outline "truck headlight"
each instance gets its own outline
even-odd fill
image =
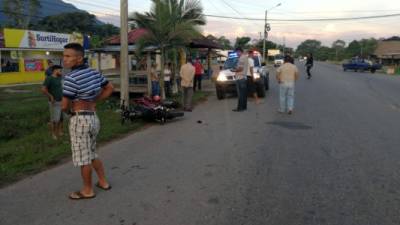
[[[222,81],[220,82],[227,81],[227,78],[225,74],[224,73],[220,73],[217,78],[217,81]]]
[[[260,73],[256,72],[253,73],[253,78],[255,79],[259,79],[260,77]]]

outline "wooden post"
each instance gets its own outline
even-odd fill
[[[147,72],[147,95],[150,96],[151,96],[152,85],[151,82],[151,54],[149,50],[146,55]]]
[[[120,59],[120,74],[121,78],[120,87],[120,93],[121,105],[123,102],[125,106],[129,106],[129,83],[128,60],[128,1],[126,0],[121,0],[120,4],[121,18],[121,31],[120,36],[121,40]]]

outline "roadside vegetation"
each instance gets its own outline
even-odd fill
[[[28,175],[36,173],[44,169],[70,159],[70,146],[67,126],[68,121],[64,119],[64,137],[58,140],[52,140],[48,127],[49,113],[47,100],[40,91],[40,85],[31,85],[29,86],[24,86],[4,88],[0,88],[0,186],[16,181]],[[120,116],[118,109],[118,97],[114,96],[107,101],[100,103],[97,108],[98,113],[101,123],[101,130],[97,140],[100,145],[124,136],[148,124],[141,120],[121,125]],[[207,97],[208,93],[204,92],[196,92],[194,98],[194,102],[198,102],[203,100]],[[179,94],[173,97],[180,100]]]

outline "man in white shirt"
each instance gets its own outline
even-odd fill
[[[181,80],[181,84],[183,91],[183,101],[184,111],[192,112],[192,107],[193,87],[193,81],[195,74],[195,68],[192,64],[192,62],[191,58],[187,58],[187,63],[181,66],[180,72]]]
[[[248,59],[247,55],[242,54],[243,52],[242,48],[238,46],[235,50],[239,57],[239,60],[236,68],[231,71],[235,72],[237,90],[238,98],[238,103],[237,108],[233,109],[234,112],[238,112],[245,111],[247,108],[247,87],[246,74],[248,70]]]
[[[248,53],[248,63],[247,78],[248,92],[252,93],[253,96],[255,100],[256,104],[260,104],[256,89],[256,86],[254,78],[254,64],[253,55],[253,51],[249,50]]]
[[[288,112],[286,113],[291,114],[293,113],[294,105],[295,85],[295,81],[298,79],[299,75],[298,69],[295,65],[291,63],[291,57],[287,55],[284,59],[284,64],[277,69],[277,73],[276,78],[279,84],[280,89],[280,107],[278,111],[278,112],[283,113]]]

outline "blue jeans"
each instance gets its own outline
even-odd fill
[[[236,80],[236,84],[238,97],[238,104],[237,109],[240,110],[246,110],[247,108],[247,83],[246,79],[238,79],[240,80]]]
[[[280,89],[280,107],[279,111],[284,112],[291,110],[293,110],[294,106],[294,100],[295,88],[296,87],[292,86],[279,85]]]
[[[152,96],[160,95],[160,89],[159,82],[157,81],[153,81],[151,82],[152,84]]]

